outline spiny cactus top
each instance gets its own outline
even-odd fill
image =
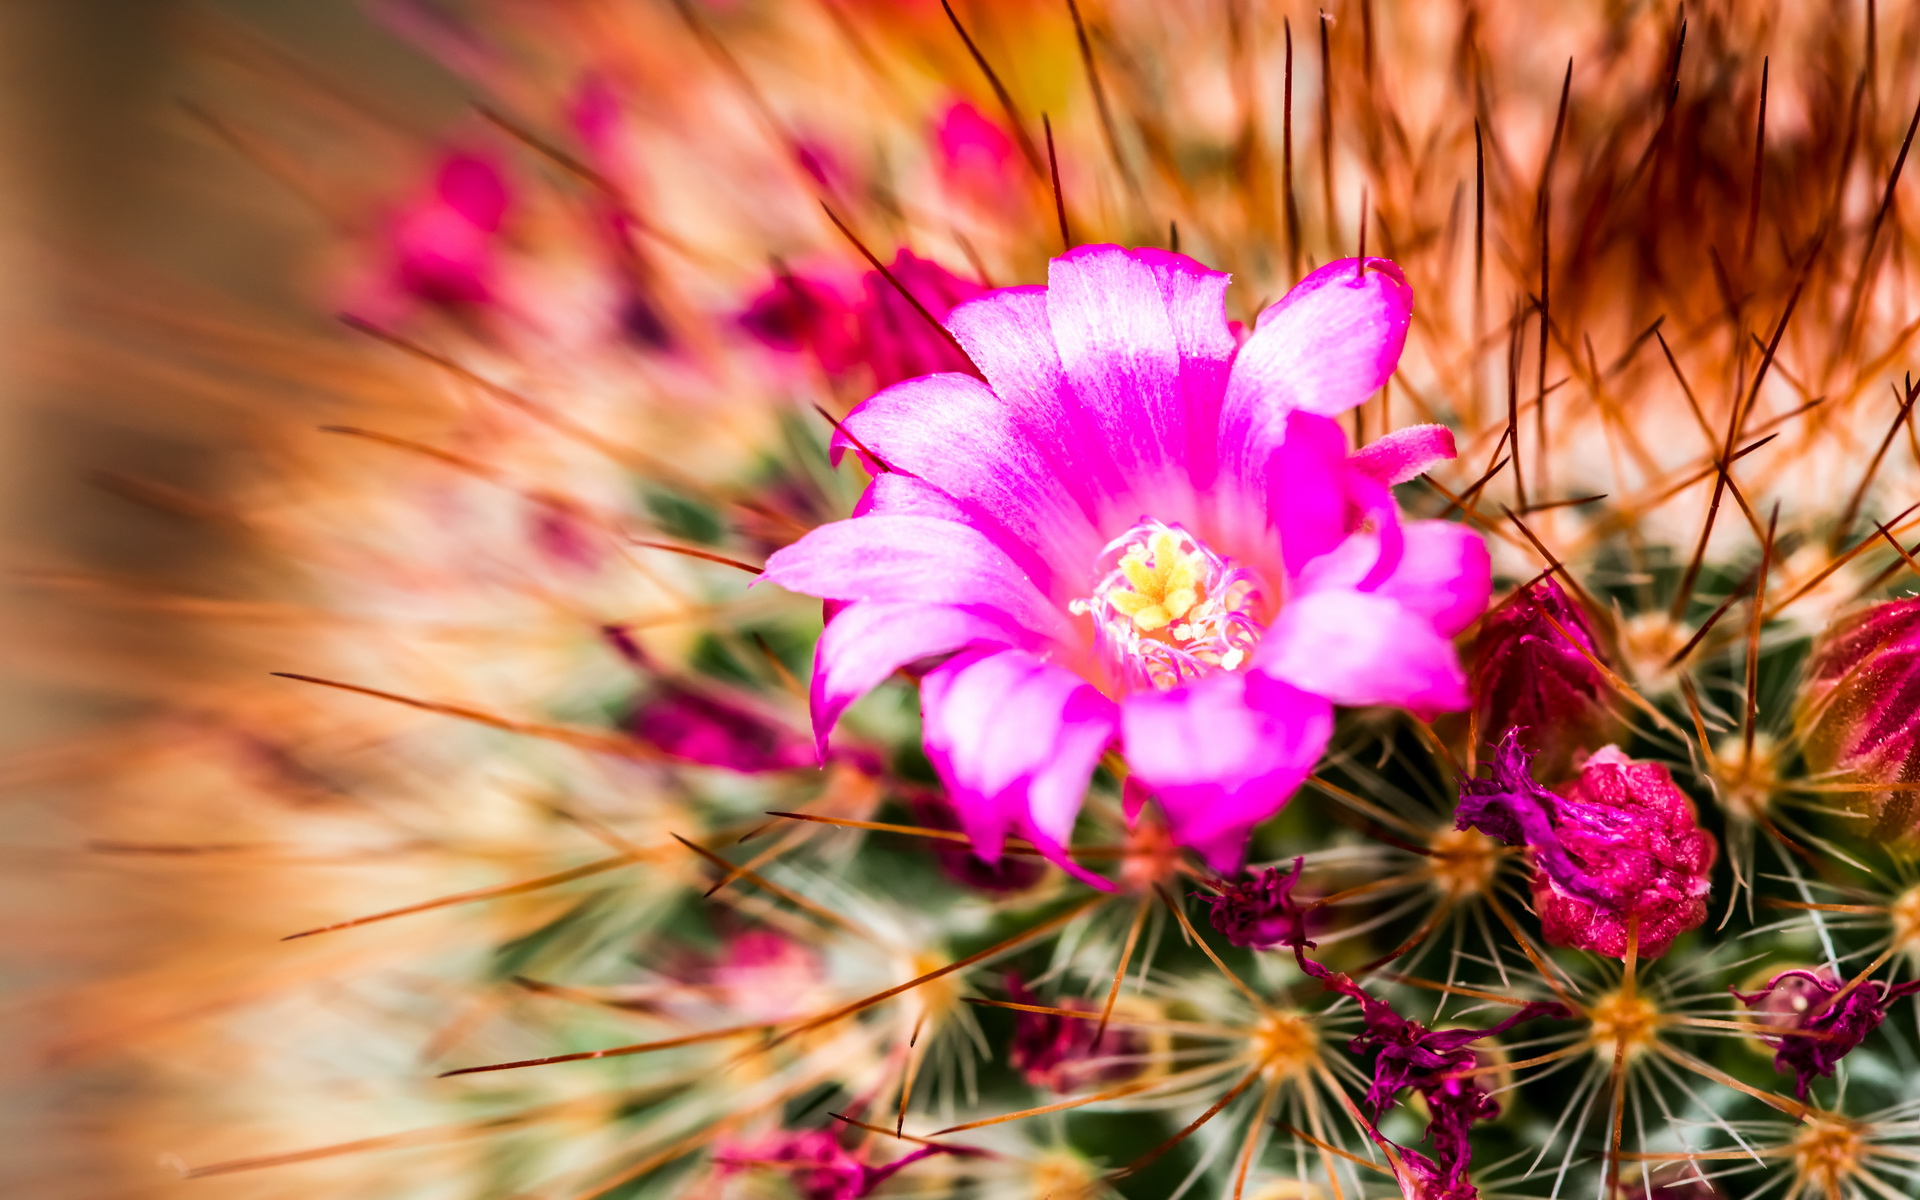
[[[1315,272],[1267,310],[1244,345],[1237,345],[1222,308],[1228,277],[1176,253],[1089,245],[1052,260],[1047,287],[1007,288],[955,307],[946,324],[988,380],[947,373],[908,381],[877,394],[847,417],[835,448],[860,453],[877,475],[852,519],[818,529],[768,561],[766,578],[830,602],[830,618],[816,655],[812,712],[821,739],[850,702],[904,665],[950,653],[921,683],[927,749],[980,852],[991,860],[1012,828],[1091,881],[1064,850],[1090,773],[1114,745],[1160,805],[1176,837],[1223,871],[1238,867],[1250,828],[1279,809],[1317,761],[1331,733],[1333,705],[1398,704],[1429,714],[1466,705],[1465,680],[1450,640],[1482,611],[1489,589],[1488,555],[1478,535],[1457,523],[1401,521],[1388,489],[1453,453],[1444,428],[1416,427],[1351,454],[1335,416],[1357,405],[1391,374],[1403,346],[1414,298],[1399,270],[1386,260],[1338,261]]]

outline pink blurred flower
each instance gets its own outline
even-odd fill
[[[874,386],[883,388],[915,376],[950,370],[977,374],[972,364],[877,271],[865,273],[855,289],[825,274],[783,274],[757,295],[740,319],[741,325],[765,346],[778,351],[809,354],[829,376],[843,379],[862,367],[871,369]],[[981,285],[954,274],[934,262],[902,250],[888,267],[893,276],[934,318],[944,320],[957,305],[983,293]]]
[[[1098,1020],[1062,1016],[1057,1014],[1020,1011],[1014,1014],[1014,1030],[1009,1049],[1009,1062],[1032,1085],[1065,1094],[1092,1085],[1110,1085],[1138,1073],[1138,1064],[1110,1061],[1120,1056],[1141,1054],[1147,1046],[1136,1031],[1109,1026],[1103,1033]],[[1008,999],[1013,1003],[1041,1006],[1041,999],[1027,990],[1018,975],[1006,977]],[[1053,1007],[1093,1014],[1101,1010],[1089,1002],[1068,998],[1056,1002]]]
[[[939,172],[944,185],[982,206],[995,207],[1009,199],[1018,183],[1017,173],[1025,169],[1019,162],[1019,149],[1012,137],[970,103],[960,99],[947,106],[934,127],[933,138]]]
[[[773,1168],[787,1170],[795,1194],[802,1200],[862,1200],[900,1170],[927,1157],[942,1153],[964,1154],[968,1152],[945,1146],[924,1146],[878,1168],[869,1166],[840,1145],[833,1133],[822,1129],[797,1133],[783,1132],[761,1141],[723,1145],[714,1155],[723,1175],[741,1170]]]
[[[403,207],[390,222],[387,248],[389,284],[397,292],[416,301],[445,306],[483,305],[495,299],[498,239],[511,205],[511,189],[499,164],[488,155],[452,151],[439,162],[430,193]]]
[[[1577,779],[1558,796],[1532,781],[1528,755],[1510,730],[1496,751],[1491,778],[1463,780],[1455,827],[1474,828],[1509,845],[1527,845],[1534,863],[1532,893],[1547,942],[1624,958],[1630,924],[1638,921],[1637,952],[1642,959],[1660,957],[1677,936],[1703,922],[1717,844],[1699,827],[1691,800],[1674,785],[1664,765],[1630,760],[1617,747],[1607,746],[1589,757]]]
[[[1814,1078],[1831,1076],[1838,1063],[1882,1023],[1892,1000],[1920,990],[1920,980],[1891,987],[1877,980],[1867,981],[1840,996],[1844,983],[1828,968],[1811,969],[1797,968],[1779,972],[1760,991],[1745,993],[1729,988],[1733,995],[1757,1014],[1761,1022],[1793,1033],[1762,1039],[1776,1049],[1775,1070],[1795,1075],[1796,1097],[1805,1102]]]
[[[921,682],[926,748],[981,855],[992,862],[1013,829],[1082,878],[1105,887],[1064,852],[1095,763],[1116,743],[1166,816],[1171,834],[1223,872],[1237,869],[1251,828],[1280,809],[1317,760],[1331,734],[1333,705],[1399,704],[1427,714],[1466,706],[1468,694],[1450,639],[1482,611],[1490,585],[1487,552],[1479,537],[1458,524],[1401,521],[1386,482],[1426,463],[1351,458],[1335,416],[1362,402],[1392,373],[1406,336],[1413,294],[1389,261],[1336,262],[1310,276],[1265,312],[1256,332],[1237,348],[1222,310],[1228,277],[1180,255],[1091,244],[1052,261],[1048,286],[1002,289],[955,307],[946,322],[988,380],[947,372],[894,385],[858,406],[835,441],[836,457],[854,448],[877,474],[851,519],[822,527],[769,559],[765,579],[835,602],[816,653],[812,700],[816,735],[822,739],[848,704],[905,665],[948,654]],[[1411,438],[1436,454],[1441,440]]]
[[[1522,748],[1536,756],[1535,769],[1550,780],[1563,779],[1577,759],[1618,737],[1621,723],[1609,707],[1611,688],[1595,661],[1607,661],[1581,608],[1570,600],[1550,577],[1530,586],[1490,612],[1480,627],[1472,653],[1472,685],[1479,730],[1515,730]]]
[[[665,685],[633,712],[627,723],[633,735],[678,760],[747,774],[788,769],[817,762],[815,751],[803,736],[741,704],[733,703],[680,686]]]

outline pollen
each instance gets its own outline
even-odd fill
[[[1109,598],[1114,607],[1131,618],[1136,628],[1145,633],[1161,629],[1187,614],[1201,600],[1200,585],[1207,563],[1198,551],[1184,550],[1170,529],[1154,533],[1149,546],[1133,546],[1123,556],[1118,567],[1132,590],[1116,589]]]
[[[1099,580],[1088,597],[1071,602],[1069,612],[1093,618],[1095,639],[1109,667],[1125,686],[1165,689],[1217,671],[1232,671],[1246,665],[1265,627],[1256,615],[1263,600],[1259,580],[1180,527],[1149,519],[1141,522],[1107,545],[1095,569]]]
[[[1906,890],[1894,899],[1888,909],[1893,928],[1894,944],[1911,954],[1920,957],[1920,884]]]
[[[1431,853],[1426,862],[1427,869],[1440,889],[1451,899],[1483,892],[1493,880],[1501,859],[1508,851],[1485,834],[1473,829],[1461,830],[1448,827],[1436,832],[1428,842]]]
[[[1253,1030],[1250,1038],[1252,1053],[1263,1065],[1264,1072],[1269,1079],[1276,1080],[1305,1076],[1320,1062],[1320,1039],[1309,1021],[1300,1013],[1282,1010],[1265,1015]]]
[[[1793,1165],[1801,1185],[1794,1194],[1808,1195],[1839,1196],[1852,1193],[1848,1186],[1859,1176],[1867,1145],[1858,1125],[1832,1114],[1814,1114],[1790,1143]]]
[[[1612,1058],[1617,1052],[1617,1047],[1624,1046],[1624,1056],[1630,1059],[1652,1043],[1664,1022],[1663,1016],[1656,1005],[1642,993],[1617,989],[1600,997],[1586,1012],[1591,1026],[1590,1038],[1601,1058]]]

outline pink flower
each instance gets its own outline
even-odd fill
[[[1017,173],[1025,169],[1018,161],[1019,150],[1013,138],[971,104],[961,99],[946,107],[932,133],[940,177],[945,185],[984,207],[1010,200],[1020,181]]]
[[[1013,829],[1085,879],[1064,852],[1095,763],[1117,745],[1165,814],[1171,834],[1222,871],[1236,870],[1252,827],[1277,812],[1316,763],[1331,733],[1333,705],[1400,704],[1425,714],[1466,706],[1465,682],[1450,640],[1482,610],[1490,587],[1487,553],[1479,537],[1458,524],[1400,521],[1388,488],[1451,453],[1451,436],[1430,426],[1351,459],[1335,416],[1363,401],[1393,372],[1410,322],[1412,291],[1388,261],[1337,262],[1313,274],[1265,312],[1257,330],[1237,349],[1222,308],[1228,277],[1177,254],[1094,244],[1052,261],[1048,286],[1001,289],[955,307],[946,322],[987,380],[948,372],[884,389],[850,414],[834,451],[857,450],[877,474],[851,519],[822,527],[769,559],[765,578],[834,603],[816,654],[812,701],[816,736],[823,738],[847,705],[903,666],[947,655],[921,682],[925,746],[980,854],[992,861]]]
[[[1472,685],[1478,728],[1485,730],[1516,730],[1522,748],[1540,757],[1536,767],[1546,779],[1563,779],[1576,759],[1619,736],[1621,723],[1608,706],[1612,690],[1594,660],[1607,661],[1583,612],[1550,577],[1535,584],[1495,608],[1482,623],[1472,653]]]
[[[1577,780],[1558,796],[1535,783],[1529,773],[1529,756],[1509,730],[1492,763],[1492,779],[1464,779],[1456,817],[1456,828],[1474,828],[1509,845],[1527,845],[1534,861],[1532,893],[1547,942],[1624,958],[1630,924],[1637,922],[1637,955],[1650,959],[1664,954],[1675,937],[1703,922],[1717,844],[1699,827],[1691,801],[1674,785],[1664,765],[1629,760],[1617,747],[1607,746],[1589,757]]]
[[[850,295],[846,284],[827,275],[784,274],[761,292],[739,319],[741,326],[771,350],[809,353],[828,375],[841,379],[863,366],[871,369],[874,385],[883,388],[911,377],[942,371],[975,372],[972,364],[913,308],[897,289],[875,270],[860,277],[857,296]],[[889,266],[890,274],[937,319],[944,319],[956,305],[982,294],[983,287],[909,251],[901,251]]]
[[[1843,984],[1831,970],[1796,968],[1773,975],[1764,988],[1751,994],[1728,989],[1765,1023],[1798,1033],[1762,1039],[1775,1048],[1775,1070],[1794,1073],[1796,1096],[1805,1102],[1814,1078],[1831,1076],[1840,1059],[1859,1046],[1883,1021],[1891,1001],[1920,990],[1920,980],[1891,987],[1877,980],[1868,981],[1840,996]]]
[[[506,177],[493,158],[473,153],[454,152],[441,159],[431,192],[398,212],[389,229],[390,278],[394,289],[421,302],[453,306],[485,304],[494,298],[497,240],[512,202]]]
[[[1067,1017],[1056,1014],[1021,1011],[1014,1014],[1014,1030],[1008,1053],[1008,1062],[1032,1085],[1065,1094],[1085,1087],[1112,1085],[1140,1072],[1140,1064],[1110,1060],[1142,1054],[1147,1045],[1136,1031],[1108,1026],[1104,1031],[1097,1020]],[[1042,1005],[1040,998],[1027,990],[1019,976],[1010,974],[1006,979],[1008,999],[1015,1004]],[[1098,1013],[1100,1007],[1087,1001],[1064,997],[1052,1006],[1072,1011]]]

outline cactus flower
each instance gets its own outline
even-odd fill
[[[1820,639],[1812,652],[1794,714],[1808,768],[1837,782],[1888,785],[1889,790],[1854,797],[1873,819],[1872,838],[1884,841],[1911,836],[1920,823],[1920,757],[1920,598],[1879,603],[1842,619]]]
[[[906,664],[947,655],[921,682],[926,747],[983,858],[995,859],[1010,828],[1095,885],[1064,853],[1094,765],[1115,745],[1165,814],[1171,834],[1222,871],[1237,870],[1251,828],[1280,809],[1317,761],[1331,734],[1333,705],[1397,704],[1425,714],[1465,707],[1468,693],[1451,641],[1483,608],[1490,583],[1487,551],[1477,534],[1451,522],[1401,522],[1389,488],[1453,452],[1451,435],[1435,426],[1406,431],[1352,458],[1336,416],[1360,403],[1390,376],[1405,340],[1413,294],[1388,261],[1343,261],[1318,270],[1267,310],[1245,345],[1236,345],[1223,312],[1227,277],[1179,254],[1088,244],[1052,261],[1048,286],[1007,288],[957,306],[946,322],[988,380],[948,372],[882,390],[848,416],[835,453],[857,450],[877,475],[852,519],[823,527],[769,559],[764,578],[835,603],[817,651],[812,695],[816,732],[823,735],[851,701]]]
[[[1570,600],[1551,577],[1532,584],[1489,613],[1482,623],[1472,650],[1471,682],[1477,725],[1481,731],[1517,730],[1521,747],[1535,756],[1534,767],[1545,779],[1564,778],[1576,758],[1618,738],[1622,724],[1609,706],[1610,686],[1595,661],[1607,661],[1582,608]]]

